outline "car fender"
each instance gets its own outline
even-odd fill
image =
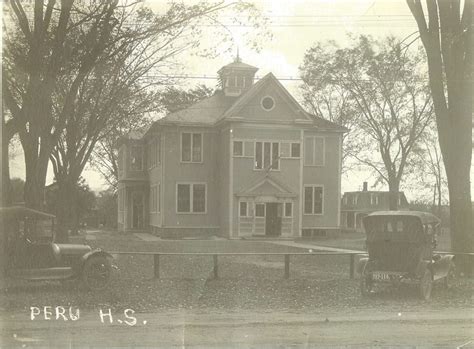
[[[449,272],[451,266],[454,260],[454,255],[441,255],[439,259],[434,262],[434,271],[436,274],[436,278],[439,278],[447,276]]]
[[[100,249],[96,249],[87,253],[82,256],[82,264],[90,258],[93,257],[98,256],[102,256],[106,258],[113,258],[113,256],[107,252]]]
[[[362,257],[364,258],[360,258],[357,264],[357,265],[356,269],[357,273],[362,274],[365,269],[366,266],[369,260],[369,258],[367,257]]]

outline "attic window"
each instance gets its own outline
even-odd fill
[[[261,105],[264,110],[269,111],[273,109],[275,105],[275,102],[273,98],[269,96],[265,96],[261,101]]]

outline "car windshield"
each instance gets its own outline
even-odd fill
[[[376,216],[365,218],[364,223],[365,230],[369,241],[382,240],[391,239],[389,240],[405,241],[409,241],[413,242],[417,241],[421,241],[423,233],[422,225],[417,217],[407,216]]]
[[[47,241],[52,238],[53,223],[53,219],[42,219],[26,217],[20,222],[20,232],[24,234],[25,237],[34,242],[38,242]]]

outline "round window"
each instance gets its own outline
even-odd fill
[[[273,98],[269,96],[267,96],[262,99],[261,104],[263,108],[264,109],[268,111],[272,110],[274,107],[275,103]]]

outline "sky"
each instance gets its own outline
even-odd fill
[[[257,78],[271,72],[278,78],[284,78],[280,82],[299,100],[298,85],[302,82],[287,80],[287,78],[298,78],[298,68],[302,63],[305,52],[315,43],[319,41],[334,40],[343,46],[350,43],[346,33],[359,34],[367,34],[377,37],[392,35],[404,38],[417,30],[416,24],[404,0],[272,0],[258,0],[252,2],[269,20],[268,29],[273,37],[260,40],[261,50],[257,52],[248,46],[247,39],[252,37],[252,29],[247,27],[228,27],[235,43],[231,51],[212,59],[189,54],[182,55],[180,62],[184,68],[178,73],[193,76],[215,76],[220,67],[234,60],[238,47],[240,58],[245,62],[259,68]],[[362,172],[342,177],[342,191],[360,190],[363,181],[368,181],[370,187],[375,180],[367,173]],[[92,189],[98,191],[105,188],[105,182],[98,173],[88,167],[83,174]],[[24,170],[23,159],[20,153],[11,164],[11,177],[23,177]],[[182,86],[192,86],[202,82],[213,88],[218,81],[210,79],[187,79],[182,81]],[[144,2],[157,12],[161,12],[167,7],[167,1],[147,0]],[[204,31],[201,46],[212,45],[213,36]],[[218,19],[225,25],[234,14],[227,12]],[[197,1],[184,1],[184,3],[194,3]],[[53,179],[49,171],[49,182]]]

